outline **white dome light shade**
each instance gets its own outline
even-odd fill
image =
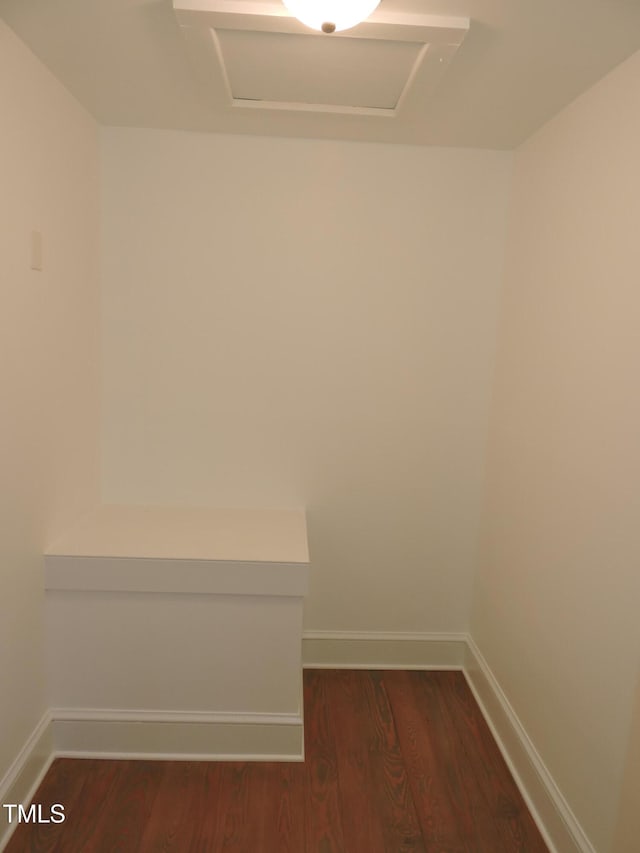
[[[283,0],[284,4],[291,14],[310,28],[328,33],[348,29],[365,20],[375,9],[379,4],[380,0]]]

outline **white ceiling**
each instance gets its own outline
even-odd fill
[[[434,91],[422,94],[415,108],[393,117],[230,108],[219,105],[195,73],[170,0],[0,0],[0,15],[101,123],[111,125],[512,149],[556,112],[640,47],[640,0],[382,0],[378,13],[413,13],[471,18],[471,28]],[[393,101],[402,82],[390,74],[382,79],[379,67],[363,72],[364,48],[349,51],[349,39],[332,49],[342,69],[351,65],[358,82],[346,84],[341,94],[338,78],[327,81],[333,88],[334,103],[349,99],[348,86],[367,84],[374,99],[373,106]],[[242,57],[252,57],[241,35],[225,35],[230,44],[234,39],[234,86],[241,92],[252,80],[271,85],[269,75],[257,75]],[[297,47],[291,43],[291,51],[278,55],[285,74],[294,67]],[[298,97],[295,78],[288,82],[280,75],[277,90]],[[274,0],[254,0],[258,4]]]

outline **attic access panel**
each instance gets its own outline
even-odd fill
[[[417,43],[364,39],[334,39],[321,35],[308,35],[221,30],[218,36],[232,98],[236,100],[250,100],[346,107],[370,107],[394,110],[422,47]]]
[[[469,19],[427,15],[405,15],[376,12],[366,21],[351,29],[330,35],[320,35],[307,28],[289,14],[282,3],[265,0],[174,0],[174,10],[211,105],[219,111],[238,108],[393,117],[413,105],[423,105],[462,42],[469,28]]]

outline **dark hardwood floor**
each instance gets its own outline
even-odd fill
[[[152,853],[410,853],[547,853],[547,849],[513,781],[461,672],[309,670],[305,672],[305,763],[221,763],[56,759],[34,799],[47,815],[51,804],[63,803],[67,820],[61,824],[19,824],[5,853]]]

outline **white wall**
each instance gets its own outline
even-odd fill
[[[99,371],[98,366],[98,145],[96,124],[0,21],[0,402],[0,674],[0,782],[45,710],[42,651],[42,550],[47,539],[87,504],[98,500]],[[29,240],[33,229],[43,232],[44,271],[30,271]]]
[[[316,629],[464,630],[467,624],[478,516],[510,156],[498,153],[116,129],[102,133],[104,200],[104,498],[108,502],[219,506],[308,506],[313,572],[305,626]]]
[[[640,288],[640,157],[640,54],[636,54],[531,138],[516,154],[491,438],[485,533],[481,565],[476,585],[472,625],[473,635],[567,800],[599,853],[612,849],[629,738],[632,706],[640,659],[640,449]],[[626,840],[637,850],[638,838]],[[619,850],[629,850],[618,837]]]
[[[640,836],[640,811],[638,807],[638,798],[640,790],[640,672],[639,672],[633,709],[631,731],[629,740],[617,817],[613,849],[613,853],[636,853]]]

